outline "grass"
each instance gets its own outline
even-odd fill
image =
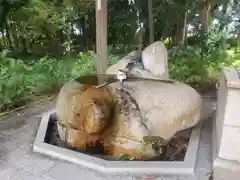
[[[15,108],[23,105],[39,96],[56,94],[64,83],[69,80],[83,75],[89,73],[96,71],[95,65],[96,57],[93,52],[81,53],[75,57],[64,57],[60,59],[45,57],[33,60],[14,59],[7,56],[7,51],[3,51],[0,55],[0,112]],[[173,49],[170,51],[169,66],[170,75],[175,79],[188,83],[199,82],[208,82],[214,80],[216,74],[221,67],[232,65],[240,65],[240,56],[239,49],[230,49],[226,54],[212,54],[205,56],[200,56],[200,51],[191,47],[183,49]],[[109,65],[114,64],[120,58],[110,54],[109,59]]]

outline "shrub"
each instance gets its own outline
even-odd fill
[[[37,95],[50,94],[57,93],[63,84],[67,81],[89,73],[96,72],[96,54],[92,51],[81,53],[74,57],[64,57],[60,59],[45,57],[31,61],[26,61],[19,59],[15,59],[7,56],[8,52],[3,50],[0,54],[0,111],[19,106],[27,102]],[[201,47],[180,46],[174,47],[169,51],[169,70],[172,78],[189,83],[201,82],[212,82],[213,76],[221,67],[229,65],[240,65],[240,57],[239,48],[231,49],[227,51],[221,46],[216,47],[215,41],[207,39],[205,46]],[[109,56],[109,65],[116,63],[120,58],[111,54]]]
[[[171,78],[175,79],[189,83],[203,81],[208,75],[207,67],[208,69],[208,64],[204,63],[201,57],[200,53],[200,49],[191,47],[175,47],[171,49],[169,56],[169,70],[171,77]]]
[[[94,52],[90,51],[85,53],[80,53],[75,57],[65,57],[61,59],[51,58],[47,57],[43,57],[37,60],[30,61],[25,61],[18,59],[11,58],[7,56],[8,51],[3,51],[0,55],[0,103],[0,111],[15,107],[24,104],[30,100],[37,95],[50,94],[57,93],[60,89],[63,84],[67,81],[92,72],[96,72],[95,64],[96,60],[96,56]],[[109,61],[109,65],[117,62],[118,58],[110,54]]]
[[[189,83],[194,83],[196,82],[201,83],[210,82],[215,79],[217,74],[221,68],[231,65],[235,60],[227,51],[226,37],[224,32],[217,30],[219,29],[211,28],[201,37],[201,42],[199,46],[186,46],[180,45],[171,49],[169,53],[169,67],[170,75],[175,79]]]
[[[28,93],[30,89],[28,76],[29,72],[29,68],[23,63],[23,61],[7,57],[7,51],[3,51],[0,55],[0,103],[1,101],[0,107],[0,111],[20,105],[30,99],[31,99],[31,95]]]

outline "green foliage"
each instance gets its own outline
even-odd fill
[[[117,159],[118,160],[126,161],[129,160],[134,160],[134,157],[132,157],[127,154],[122,154],[118,156]]]
[[[218,57],[217,60],[214,55],[207,57],[203,58],[201,55],[201,50],[198,48],[191,47],[188,47],[184,48],[174,48],[172,49],[172,53],[170,56],[169,65],[169,69],[171,77],[174,79],[188,83],[211,83],[212,80],[215,80],[216,76],[216,75],[222,67],[230,65],[233,60],[228,57],[226,58],[222,57]]]
[[[0,55],[0,103],[1,101],[0,107],[0,111],[6,109],[11,108],[11,107],[20,105],[31,98],[31,94],[28,94],[29,88],[28,73],[29,69],[28,68],[23,62],[23,61],[10,58],[7,57],[7,51],[3,51]]]
[[[5,22],[7,17],[9,14],[9,13],[13,12],[17,10],[28,3],[28,0],[1,0],[0,3],[0,28],[2,28]]]
[[[69,80],[80,76],[86,74],[96,71],[95,65],[96,59],[96,55],[92,50],[85,53],[80,53],[76,56],[56,59],[56,58],[45,57],[31,61],[25,61],[18,59],[11,58],[7,56],[8,52],[4,50],[0,55],[0,99],[1,103],[0,110],[1,111],[21,105],[29,101],[37,95],[57,93],[63,84],[64,83]],[[169,52],[169,64],[170,74],[172,78],[188,83],[203,82],[208,82],[212,80],[218,69],[228,64],[233,65],[240,65],[240,54],[239,48],[234,48],[227,51],[228,58],[222,58],[212,59],[216,55],[206,55],[202,56],[201,53],[202,49],[198,47],[192,47],[178,46],[173,48]],[[111,54],[109,56],[109,65],[116,63],[120,58]]]
[[[3,51],[0,55],[0,112],[4,110],[18,106],[23,104],[27,102],[36,96],[47,94],[56,94],[60,89],[63,84],[67,81],[71,79],[76,78],[85,74],[91,73],[96,71],[95,64],[96,60],[96,56],[94,52],[90,51],[84,53],[80,53],[74,57],[68,57],[59,59],[47,57],[44,57],[36,60],[25,62],[22,60],[8,57],[8,51]],[[110,65],[118,61],[118,57],[111,55],[110,54],[109,59]]]
[[[227,55],[226,48],[227,50],[226,38],[227,40],[225,32],[220,30],[217,28],[209,28],[206,33],[202,36],[201,45],[200,43],[201,51],[201,55],[203,60],[208,61],[209,65],[215,68],[220,68],[223,63],[227,63]]]
[[[200,41],[201,41],[200,45],[196,46],[188,46],[186,47],[181,45],[173,48],[170,52],[170,63],[169,67],[173,78],[189,83],[198,82],[206,82],[211,81],[219,70],[224,67],[232,64],[235,60],[232,55],[231,57],[227,51],[226,36],[224,32],[218,29],[214,28],[209,28],[209,30],[205,32]]]
[[[231,58],[232,62],[231,60],[232,63],[230,64],[233,66],[240,66],[240,46],[238,46],[233,48],[229,50],[228,49],[228,53]]]
[[[57,92],[64,82],[68,80],[96,70],[96,56],[94,52],[89,50],[95,50],[96,34],[95,9],[95,0],[57,0],[53,1],[47,0],[2,0],[0,3],[0,49],[9,49],[10,53],[4,51],[0,53],[0,101],[3,102],[0,106],[0,111],[17,106],[31,99],[36,95],[47,94]],[[234,24],[235,29],[227,31],[231,33],[231,41],[226,41],[225,29],[230,20],[239,22],[238,13],[237,1],[226,1],[216,4],[211,1],[206,1],[205,5],[196,0],[153,0],[153,12],[154,18],[155,40],[164,40],[170,50],[170,57],[169,64],[171,76],[176,79],[186,82],[192,82],[209,81],[221,67],[231,65],[240,65],[239,54],[238,48],[233,51],[233,48],[238,45],[239,31],[239,23]],[[139,39],[136,35],[136,31],[139,27],[137,22],[139,17],[144,26],[143,39],[143,46],[148,45],[149,38],[148,1],[135,0],[134,3],[129,4],[129,0],[108,0],[108,35],[109,55],[109,65],[116,63],[120,59],[116,55],[123,56],[138,47]],[[201,24],[205,24],[206,19],[213,19],[215,18],[219,19],[219,29],[215,28],[204,29],[205,33],[201,33],[202,28]],[[184,29],[187,30],[190,25],[193,27],[189,32],[193,38],[187,36],[188,46],[180,44],[184,37]],[[202,14],[204,8],[208,7],[208,2],[215,6],[209,10],[210,14]],[[216,7],[224,4],[223,11]],[[217,13],[212,13],[217,9]],[[227,42],[231,45],[227,47]]]
[[[68,70],[63,60],[59,60],[53,59],[46,57],[44,57],[39,60],[33,64],[32,69],[34,70],[33,75],[36,74],[35,76],[31,76],[31,83],[29,83],[33,86],[31,88],[33,92],[37,94],[46,93],[50,93],[50,92],[59,90],[63,82],[67,80],[69,75]]]
[[[200,51],[199,49],[192,47],[183,47],[179,46],[181,47],[175,47],[171,49],[169,56],[169,69],[171,77],[178,80],[189,83],[192,82],[201,81],[207,77],[208,76],[208,72],[206,71],[208,67],[208,64],[203,62],[201,58]]]

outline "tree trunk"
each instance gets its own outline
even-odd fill
[[[87,33],[86,31],[86,33],[88,37],[87,40],[87,46],[88,48],[86,49],[91,49],[95,51],[95,48],[92,46],[95,44],[96,40],[96,30],[95,15],[95,11],[90,11],[88,14],[87,25],[88,23],[88,28],[86,28]]]
[[[21,39],[17,37],[18,29],[16,25],[17,24],[11,23],[9,24],[8,25],[8,29],[10,30],[13,43],[14,52],[16,53],[20,53],[22,51],[22,47],[23,47],[26,45],[21,43]]]
[[[27,40],[23,37],[21,37],[22,43],[22,53],[27,54],[28,52],[28,45]]]
[[[223,7],[222,12],[224,15],[224,22],[223,20],[220,24],[220,30],[222,30],[225,26],[227,22],[226,16],[227,17],[227,19],[230,14],[228,14],[228,1],[225,1],[222,7]]]
[[[71,22],[71,31],[70,29],[71,33],[71,38],[73,42],[72,42],[75,46],[76,44],[76,39],[74,31],[73,22]]]
[[[149,20],[149,44],[152,44],[154,41],[154,18],[153,13],[152,0],[148,0],[148,6]]]
[[[11,36],[9,31],[9,27],[7,21],[5,23],[6,37],[9,45],[12,52],[14,53],[14,50],[11,38]]]
[[[88,36],[87,38],[86,27],[86,21],[85,16],[83,16],[80,21],[81,25],[82,33],[82,38],[83,42],[82,43],[85,51],[86,49],[87,51],[87,43],[86,45],[87,40]]]
[[[203,29],[206,30],[208,29],[209,25],[210,25],[212,20],[211,13],[211,2],[207,1],[205,1],[201,3],[200,12],[200,20],[202,24]]]
[[[182,37],[182,41],[185,45],[187,37],[187,12],[185,12],[184,17],[183,24],[183,28],[182,32],[183,30]]]
[[[7,46],[7,42],[6,37],[4,31],[3,27],[2,29],[1,27],[1,31],[2,39],[1,37],[2,43],[2,47],[6,48]]]
[[[183,17],[181,17],[178,22],[177,24],[176,39],[176,45],[178,45],[183,39],[184,37],[185,39],[185,34],[184,36],[185,30],[184,31],[185,26],[184,28],[185,18]]]

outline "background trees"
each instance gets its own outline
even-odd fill
[[[95,0],[0,0],[0,7],[0,101],[0,111],[20,104],[30,97],[44,93],[56,91],[67,80],[89,72],[95,71],[95,43],[96,39]],[[240,2],[236,0],[151,0],[154,30],[153,35],[150,39],[148,0],[135,0],[131,3],[127,0],[108,0],[108,40],[110,64],[116,61],[122,56],[139,46],[139,23],[143,25],[142,47],[149,45],[149,39],[160,40],[166,44],[169,52],[169,65],[171,77],[189,83],[212,83],[216,78],[216,74],[220,68],[230,65],[240,65]]]
[[[57,0],[53,1],[43,0],[2,0],[1,13],[2,15],[0,20],[1,26],[1,48],[10,50],[15,54],[25,54],[29,53],[42,56],[48,55],[63,55],[66,51],[77,52],[89,50],[93,50],[95,45],[95,0]],[[239,36],[239,2],[235,0],[224,1],[220,0],[152,0],[153,5],[154,27],[155,31],[154,36],[154,40],[162,40],[169,39],[170,47],[177,45],[181,42],[187,43],[190,38],[190,43],[215,23],[214,25],[218,24],[220,29],[229,29],[234,36]],[[115,46],[121,44],[127,46],[139,44],[136,37],[137,23],[138,17],[136,12],[140,12],[139,19],[144,25],[145,30],[143,44],[145,45],[149,44],[148,1],[144,1],[136,0],[134,4],[129,5],[128,0],[109,0],[108,4],[109,12],[109,45]]]

